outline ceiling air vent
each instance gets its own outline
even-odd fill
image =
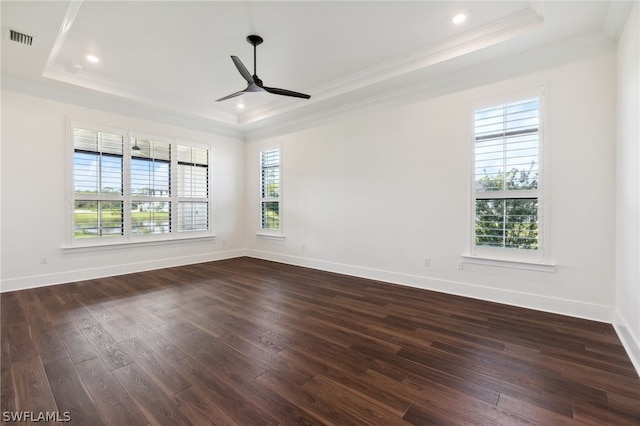
[[[10,29],[10,40],[18,43],[23,44],[30,46],[32,45],[33,40],[33,36],[32,36]]]

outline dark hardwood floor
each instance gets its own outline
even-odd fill
[[[393,425],[400,424],[487,425],[640,424],[640,382],[611,325],[253,259],[241,258],[1,294],[1,407],[5,424],[9,413],[56,413],[71,417],[71,424],[101,425],[191,424],[240,425]]]

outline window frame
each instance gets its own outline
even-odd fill
[[[270,144],[260,147],[258,154],[258,195],[259,199],[258,206],[258,229],[257,234],[259,237],[278,238],[284,238],[283,203],[283,152],[281,144]],[[278,197],[263,197],[263,153],[277,151],[279,152],[278,162],[278,180],[279,190]],[[267,228],[263,227],[263,221],[262,208],[264,202],[278,202],[278,229]]]
[[[67,157],[69,162],[67,192],[67,220],[68,226],[63,249],[88,249],[121,245],[126,244],[141,244],[145,245],[151,243],[159,244],[181,240],[208,238],[215,237],[212,219],[212,198],[211,179],[212,171],[211,158],[212,149],[208,144],[186,141],[181,139],[158,136],[153,136],[147,133],[74,120],[68,120],[69,150]],[[118,135],[123,137],[123,158],[122,175],[123,195],[119,197],[122,201],[122,211],[123,231],[122,235],[108,237],[76,238],[75,233],[75,202],[78,198],[75,192],[75,163],[74,159],[75,147],[74,133],[76,129],[81,129]],[[199,231],[178,231],[178,219],[177,212],[178,200],[182,201],[177,192],[177,145],[187,146],[206,150],[208,159],[206,178],[207,182],[207,196],[198,200],[207,203],[207,230]],[[170,143],[169,196],[160,198],[156,197],[147,197],[133,194],[131,171],[133,138],[144,139]],[[170,203],[169,220],[170,232],[151,233],[145,234],[132,232],[132,202],[142,201],[165,201]]]
[[[548,216],[547,195],[545,154],[547,119],[547,107],[544,85],[521,90],[502,95],[474,99],[470,104],[470,117],[469,132],[470,148],[469,209],[469,237],[467,255],[463,255],[464,262],[489,265],[548,271],[553,271],[553,266],[549,261],[549,255],[547,230]],[[495,107],[538,97],[538,169],[537,188],[524,190],[508,190],[490,191],[496,197],[477,197],[482,193],[486,195],[488,191],[476,191],[476,148],[475,115],[477,110],[485,108]],[[476,244],[476,200],[483,199],[519,199],[523,197],[537,199],[538,230],[537,241],[537,249],[520,249],[516,248],[483,246]],[[543,265],[542,268],[530,268],[531,264]]]

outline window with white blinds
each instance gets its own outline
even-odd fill
[[[73,179],[74,209],[74,238],[96,238],[122,236],[124,232],[124,225],[123,212],[124,207],[123,174],[123,155],[124,135],[77,128],[73,131],[74,149],[73,155],[74,171]]]
[[[96,241],[102,237],[139,238],[154,234],[156,239],[164,235],[168,238],[177,233],[194,231],[201,232],[210,231],[209,168],[209,151],[206,147],[196,146],[166,138],[140,137],[123,130],[106,131],[96,130],[90,126],[74,123],[72,132],[73,156],[73,237],[75,241],[92,239]]]
[[[261,182],[260,221],[260,229],[264,230],[279,231],[281,227],[280,215],[281,199],[280,164],[280,149],[272,149],[260,152],[260,176]]]
[[[191,231],[204,231],[208,229],[209,225],[209,214],[208,201],[209,193],[208,170],[209,159],[207,150],[183,145],[177,145],[178,195],[178,232]]]
[[[541,143],[540,120],[541,96],[531,96],[477,108],[474,112],[474,169],[473,192],[474,223],[473,230],[475,248],[485,248],[530,251],[537,251],[541,248],[540,235],[541,216],[539,185],[541,171],[540,152]]]
[[[136,234],[158,234],[171,232],[171,143],[167,141],[161,141],[145,138],[132,137],[130,176],[131,200],[131,233]]]

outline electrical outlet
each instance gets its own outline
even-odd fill
[[[40,264],[47,264],[48,262],[48,261],[47,257],[42,256],[41,258],[40,256]]]
[[[431,262],[430,258],[425,258],[424,261],[424,266],[429,267],[430,265],[430,260]]]
[[[459,270],[463,270],[463,264],[464,264],[462,260],[459,260],[457,263],[457,269]]]

